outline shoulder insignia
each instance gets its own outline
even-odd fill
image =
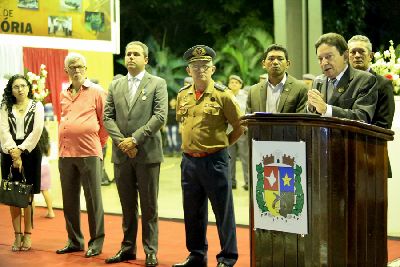
[[[179,88],[179,92],[180,92],[187,89],[191,86],[191,84],[187,84],[187,85],[183,87],[180,89]]]
[[[214,83],[214,86],[217,90],[224,91],[228,88],[224,85],[219,83]]]

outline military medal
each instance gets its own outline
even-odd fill
[[[147,95],[146,97],[145,92],[146,94],[145,89],[142,89],[142,94],[143,94],[142,99],[144,102],[147,98]]]

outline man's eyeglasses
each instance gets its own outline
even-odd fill
[[[84,66],[78,65],[80,66],[70,66],[67,68],[71,71],[76,71],[77,68],[79,71],[85,70],[87,68]]]
[[[26,84],[19,84],[21,85],[16,85],[12,86],[12,89],[16,90],[20,89],[18,88],[24,89],[29,86]]]
[[[195,71],[200,71],[204,72],[208,70],[208,69],[212,67],[213,66],[205,65],[200,66],[196,65],[190,65],[190,68]]]

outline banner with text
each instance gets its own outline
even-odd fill
[[[252,145],[253,149],[252,156],[253,192],[254,214],[254,228],[259,229],[271,230],[301,234],[308,234],[307,207],[306,158],[306,149],[305,142],[260,141],[252,140]]]
[[[0,3],[0,42],[19,42],[20,45],[38,47],[90,50],[108,52],[119,52],[119,0],[56,0],[52,1],[36,0],[2,0]]]

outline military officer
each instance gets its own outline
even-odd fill
[[[232,184],[229,175],[229,157],[227,147],[235,143],[243,132],[243,128],[240,124],[241,111],[232,92],[222,85],[214,82],[212,76],[216,69],[212,62],[216,54],[213,49],[204,45],[197,45],[184,52],[184,58],[188,63],[186,70],[193,79],[193,83],[182,88],[177,97],[177,120],[182,124],[182,144],[183,156],[181,166],[181,176],[186,237],[186,246],[190,253],[184,262],[172,265],[176,267],[195,266],[207,266],[207,252],[208,246],[206,238],[206,231],[208,219],[208,199],[210,200],[215,216],[222,251],[216,257],[218,262],[217,267],[233,266],[236,262],[238,257],[235,220],[232,195]],[[228,134],[226,132],[228,124],[232,125],[233,130]]]

